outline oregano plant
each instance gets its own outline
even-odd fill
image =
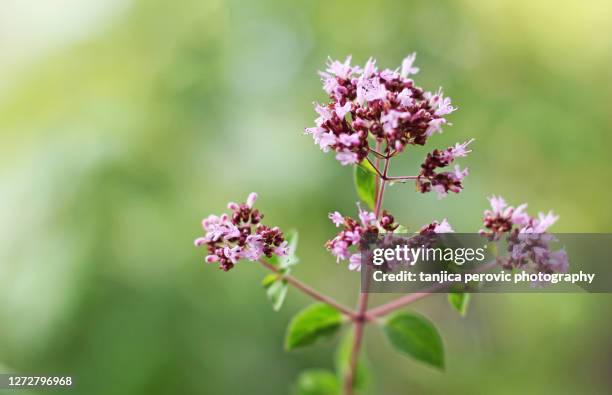
[[[436,192],[440,198],[461,192],[468,170],[455,164],[455,160],[469,154],[473,138],[444,149],[435,149],[426,155],[419,169],[409,175],[391,175],[391,161],[413,146],[423,146],[448,123],[447,116],[456,110],[441,89],[432,93],[417,86],[411,77],[420,70],[414,66],[415,53],[405,58],[398,69],[377,69],[375,60],[369,59],[363,68],[351,64],[351,56],[343,62],[330,60],[325,71],[320,73],[324,90],[331,100],[326,104],[314,104],[318,116],[313,127],[305,129],[324,153],[332,151],[341,165],[354,167],[354,184],[361,203],[357,203],[357,219],[334,212],[327,216],[340,231],[324,245],[337,262],[347,262],[349,270],[361,270],[362,258],[358,246],[365,234],[407,233],[409,228],[398,221],[384,206],[385,191],[388,184],[413,182],[420,193]],[[296,255],[298,237],[295,231],[285,233],[277,227],[265,224],[263,214],[253,207],[258,196],[252,192],[243,203],[228,203],[229,214],[211,215],[203,220],[204,236],[196,239],[195,245],[207,248],[206,263],[216,263],[223,271],[230,271],[241,260],[256,262],[269,272],[261,282],[274,310],[280,310],[290,286],[311,297],[315,302],[296,314],[288,325],[284,345],[287,350],[307,347],[338,332],[344,326],[350,327],[340,339],[335,356],[335,372],[322,369],[307,370],[298,377],[296,387],[297,394],[354,394],[368,382],[367,363],[361,356],[365,326],[372,324],[381,328],[391,346],[402,354],[435,368],[444,369],[445,355],[443,341],[434,324],[423,315],[401,310],[407,305],[435,293],[433,289],[407,294],[377,307],[370,307],[367,292],[363,288],[357,297],[356,308],[346,306],[294,277],[291,271],[298,262]],[[528,260],[539,269],[549,272],[567,272],[567,256],[563,250],[550,251],[546,245],[523,244],[515,237],[519,234],[542,234],[559,218],[551,212],[533,218],[526,213],[526,205],[510,206],[500,197],[493,196],[489,198],[491,208],[484,212],[482,235],[490,240],[499,240],[503,235],[514,241],[511,257],[494,262],[508,268],[523,267]],[[422,226],[413,234],[424,235],[454,232],[446,218]],[[462,315],[466,314],[470,298],[469,292],[448,292],[449,305]]]

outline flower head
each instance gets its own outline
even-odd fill
[[[379,226],[384,229],[384,226],[389,227],[389,219],[392,223],[394,218],[385,212],[387,219],[379,223],[374,213],[363,209],[358,205],[359,216],[359,221],[349,217],[344,217],[337,211],[329,214],[329,218],[337,227],[342,226],[342,230],[332,239],[327,241],[326,247],[336,259],[337,263],[343,260],[349,260],[349,270],[360,270],[360,256],[354,251],[361,241],[363,236],[367,234],[375,235],[379,233]]]
[[[220,268],[227,272],[241,259],[256,261],[265,256],[270,258],[274,255],[282,256],[287,255],[287,244],[282,233],[278,227],[269,227],[260,223],[264,216],[257,209],[253,209],[258,194],[250,193],[245,203],[240,204],[229,202],[227,207],[232,211],[232,215],[224,214],[220,216],[211,215],[202,221],[202,225],[205,232],[205,236],[197,238],[193,243],[197,246],[206,246],[208,254],[204,260],[208,263],[218,263]]]
[[[486,229],[480,229],[480,233],[487,236],[493,240],[497,240],[503,233],[509,233],[514,231],[518,233],[534,233],[539,234],[544,233],[557,221],[559,217],[554,215],[551,210],[548,214],[539,213],[537,218],[529,216],[526,212],[527,204],[522,204],[516,207],[509,206],[501,196],[492,196],[488,198],[491,205],[491,209],[485,210],[483,222]]]
[[[439,197],[445,197],[450,192],[459,193],[463,188],[462,180],[468,175],[468,168],[461,169],[457,164],[453,171],[439,172],[435,170],[448,166],[458,157],[464,157],[472,151],[467,149],[468,145],[475,140],[472,139],[463,143],[458,143],[453,146],[441,151],[437,149],[428,154],[421,166],[421,170],[416,180],[417,190],[423,193],[433,190],[437,192]]]
[[[441,89],[434,93],[427,92],[416,86],[410,76],[420,71],[414,64],[417,55],[413,52],[403,60],[399,72],[387,69],[381,71],[377,68],[375,59],[370,58],[363,68],[351,65],[351,56],[347,57],[343,62],[330,59],[324,72],[320,72],[325,92],[329,95],[331,102],[326,105],[317,104],[315,109],[319,116],[315,122],[317,128],[307,128],[306,132],[312,135],[315,142],[325,153],[333,149],[336,153],[336,158],[341,164],[346,165],[360,162],[367,156],[370,149],[369,134],[381,145],[385,154],[395,154],[403,151],[406,145],[424,145],[431,135],[441,131],[442,126],[448,123],[445,117],[455,110],[449,98],[443,96]],[[461,147],[457,147],[456,156],[462,156]]]

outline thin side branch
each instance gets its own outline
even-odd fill
[[[382,208],[382,202],[384,197],[385,185],[386,187],[387,174],[389,166],[390,159],[386,159],[385,161],[383,173],[381,177],[381,183],[379,192],[376,201],[375,215],[377,219],[378,218],[380,214],[381,206]]]
[[[391,181],[412,180],[416,179],[419,177],[417,176],[388,176],[387,175],[386,180]]]
[[[371,161],[369,157],[366,157],[367,160],[374,169],[379,177],[379,178],[383,178],[383,175],[375,164]]]
[[[397,152],[398,151],[392,151],[386,154],[381,153],[377,148],[376,150],[368,147],[369,152],[373,154],[380,159],[389,159],[394,156]]]
[[[368,148],[370,153],[374,154],[376,156],[381,159],[386,159],[386,155],[383,154],[374,149],[370,148]]]
[[[315,290],[294,277],[290,275],[281,273],[280,272],[277,267],[263,260],[259,260],[262,266],[278,274],[280,278],[281,278],[296,288],[314,299],[325,303],[335,308],[353,320],[357,320],[357,315],[354,311],[343,305],[337,302],[333,299]]]
[[[375,319],[386,315],[402,307],[429,296],[449,286],[449,284],[443,283],[425,289],[419,292],[409,294],[377,307],[369,310],[367,314],[367,319]]]
[[[445,282],[428,287],[418,292],[412,293],[399,298],[390,302],[369,310],[368,310],[364,316],[368,320],[372,320],[386,315],[400,308],[441,291],[452,285],[450,282]],[[494,260],[487,263],[474,270],[470,271],[476,273],[485,271],[493,267],[498,263]]]

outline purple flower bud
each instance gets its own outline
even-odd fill
[[[216,255],[209,255],[205,257],[205,259],[206,263],[210,263],[217,262],[219,261],[219,257]]]

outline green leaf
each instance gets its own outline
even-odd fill
[[[267,287],[266,294],[268,298],[272,305],[274,311],[279,311],[283,304],[288,290],[288,286],[285,280],[277,280]]]
[[[337,310],[330,306],[324,303],[316,303],[309,306],[294,316],[290,323],[286,334],[285,343],[285,349],[290,350],[309,345],[315,342],[317,339],[329,336],[336,332],[343,322],[342,314]]]
[[[389,318],[384,325],[384,331],[389,341],[397,350],[410,356],[420,361],[441,369],[444,369],[444,353],[442,340],[437,330],[432,323],[422,316],[412,313],[397,313]]]
[[[335,375],[330,371],[323,369],[310,369],[301,373],[298,378],[296,388],[296,395],[340,395],[340,385]]]
[[[466,314],[470,299],[470,294],[461,292],[454,292],[452,293],[448,293],[448,300],[450,304],[454,309],[458,311],[461,316],[465,316]]]
[[[340,380],[343,380],[349,367],[353,340],[353,331],[349,330],[341,339],[336,350],[335,359],[335,365],[336,371]],[[363,349],[361,355],[358,361],[357,368],[353,383],[355,389],[363,390],[369,381],[368,373],[363,355],[364,354]]]
[[[370,207],[370,209],[374,209],[376,198],[376,190],[377,174],[375,170],[369,162],[364,160],[354,168],[354,182],[358,197]]]
[[[281,268],[282,269],[286,269],[298,263],[300,261],[296,255],[297,246],[298,242],[298,234],[297,230],[291,230],[285,234],[285,239],[288,243],[288,255],[280,257],[275,255],[269,260],[272,264]]]
[[[395,230],[393,233],[398,234],[403,234],[408,233],[408,229],[407,227],[403,225],[399,225]]]
[[[263,279],[261,283],[262,286],[267,289],[269,286],[277,280],[279,279],[279,274],[275,273],[269,273],[271,274],[267,274]]]
[[[285,238],[288,243],[288,255],[281,257],[275,255],[269,260],[271,264],[278,267],[279,272],[268,274],[262,281],[262,286],[266,289],[266,293],[268,298],[272,304],[274,310],[279,311],[283,304],[287,294],[288,288],[286,281],[280,279],[282,274],[289,274],[291,266],[298,263],[296,252],[298,240],[298,235],[297,231],[293,230],[286,234]]]

